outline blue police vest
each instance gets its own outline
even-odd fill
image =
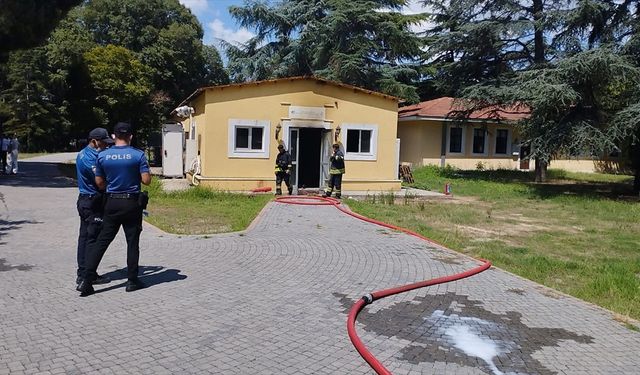
[[[76,167],[78,186],[80,194],[86,194],[90,195],[95,194],[98,192],[95,182],[95,175],[96,161],[98,156],[98,152],[99,151],[87,145],[84,149],[79,152],[76,158]]]
[[[113,146],[108,149],[99,153],[96,166],[96,175],[105,178],[107,182],[107,193],[140,193],[141,178],[140,173],[150,173],[148,162],[144,154],[141,150],[128,146]]]

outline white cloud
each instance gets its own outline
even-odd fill
[[[194,14],[197,12],[203,12],[207,10],[208,8],[208,1],[206,0],[179,0],[180,3],[191,10]]]
[[[208,23],[207,26],[212,35],[211,36],[216,39],[221,39],[227,42],[234,44],[243,43],[256,35],[251,32],[245,28],[240,28],[236,30],[231,29],[226,27],[223,21],[219,19],[214,19],[213,21]]]
[[[402,11],[402,13],[407,14],[416,14],[420,13],[427,12],[427,7],[421,4],[422,3],[418,0],[410,0],[407,5]]]
[[[416,14],[429,12],[430,10],[429,8],[424,6],[419,0],[410,0],[405,8],[401,12],[404,14]],[[411,31],[418,33],[422,32],[436,25],[427,19],[427,21],[423,21],[418,24],[411,26]]]

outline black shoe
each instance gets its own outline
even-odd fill
[[[126,285],[126,289],[125,287],[126,292],[132,292],[137,290],[142,289],[146,287],[141,281],[137,280],[133,281],[134,280],[129,280]]]
[[[93,285],[97,285],[110,283],[111,281],[112,280],[108,277],[103,275],[98,275],[96,279],[93,281]]]
[[[341,195],[340,194],[336,194],[335,197],[337,199],[341,199]]]
[[[85,297],[91,295],[95,293],[95,291],[91,283],[85,280],[82,280],[77,289],[80,293],[80,297]]]
[[[81,282],[82,282],[83,278],[81,276],[77,276],[76,280],[76,284],[78,287]]]

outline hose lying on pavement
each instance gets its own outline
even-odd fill
[[[355,327],[357,316],[364,307],[378,299],[420,288],[441,284],[463,279],[477,274],[490,268],[492,264],[488,261],[483,259],[477,259],[482,263],[478,267],[459,273],[387,289],[372,292],[364,296],[353,305],[349,312],[347,322],[347,330],[351,341],[356,349],[367,363],[379,374],[390,375],[391,373],[366,347],[358,336]],[[364,221],[408,234],[421,239],[442,248],[447,248],[442,245],[428,238],[410,230],[363,216],[349,210],[342,206],[340,201],[336,199],[314,196],[288,196],[276,198],[276,202],[300,205],[331,205],[348,215]]]

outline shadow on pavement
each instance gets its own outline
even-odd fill
[[[6,243],[1,241],[2,237],[6,236],[10,230],[15,230],[19,229],[25,224],[42,224],[42,222],[35,221],[31,220],[18,220],[12,221],[10,220],[0,219],[0,245],[5,245]]]
[[[77,186],[75,181],[71,178],[63,176],[59,168],[59,163],[51,162],[32,162],[28,161],[19,161],[19,172],[15,175],[0,175],[0,186],[11,186],[16,187],[20,186],[29,187],[64,188],[73,187]]]
[[[186,279],[188,276],[180,274],[181,270],[175,269],[167,269],[161,266],[139,266],[140,274],[139,279],[148,288],[159,284],[182,280]],[[109,277],[112,281],[125,280],[118,284],[107,287],[103,289],[96,289],[96,293],[100,293],[124,287],[126,286],[127,272],[127,268],[123,268],[103,274],[103,276]]]

